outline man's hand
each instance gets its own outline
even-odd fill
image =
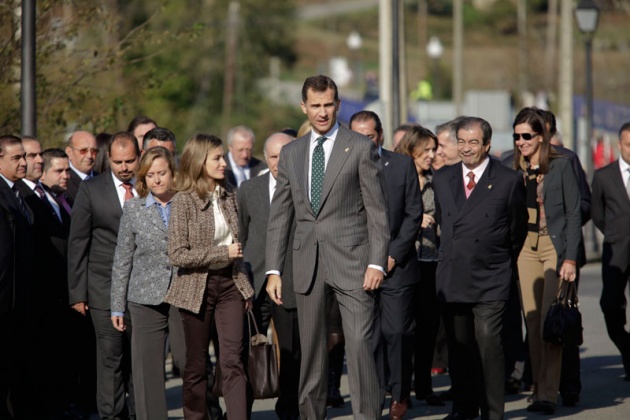
[[[281,290],[282,282],[281,277],[275,274],[271,274],[267,277],[267,281],[266,290],[268,295],[272,300],[274,302],[278,305],[282,305],[283,303],[281,299]]]
[[[72,308],[73,309],[81,314],[81,315],[86,316],[86,311],[90,309],[89,308],[86,302],[77,302],[71,306]]]
[[[124,323],[124,317],[120,316],[111,316],[112,323],[115,329],[123,333],[126,329],[126,327]]]
[[[390,273],[391,273],[394,268],[396,264],[396,260],[390,256],[388,257],[388,261],[387,272]]]
[[[365,273],[364,278],[363,289],[366,291],[371,291],[375,290],[379,288],[383,281],[384,275],[380,270],[370,267],[368,267]]]

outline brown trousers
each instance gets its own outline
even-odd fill
[[[534,397],[542,401],[548,401],[556,403],[560,380],[562,356],[562,347],[543,341],[542,335],[544,320],[560,286],[560,280],[557,271],[557,254],[549,236],[540,236],[537,249],[533,251],[527,239],[518,259],[518,266],[522,304],[527,327],[533,379],[534,383]]]
[[[208,420],[206,400],[207,379],[206,364],[212,321],[216,319],[216,326],[219,339],[220,360],[222,376],[223,392],[227,412],[231,420],[247,420],[247,406],[246,393],[247,379],[241,357],[243,346],[244,299],[238,291],[232,278],[232,266],[223,269],[209,272],[205,297],[199,315],[185,310],[180,310],[184,327],[186,347],[186,362],[183,378],[183,392],[184,416],[186,420]]]

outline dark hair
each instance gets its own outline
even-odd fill
[[[173,181],[173,187],[176,175],[175,168],[175,159],[168,149],[161,146],[156,146],[145,151],[140,161],[138,170],[136,174],[136,183],[135,188],[141,198],[147,197],[149,190],[146,183],[146,176],[151,166],[156,159],[163,158],[167,162]]]
[[[17,144],[22,144],[22,140],[19,137],[11,135],[3,135],[1,136],[0,137],[0,155],[1,157],[4,153],[4,149],[5,147]]]
[[[462,117],[456,122],[455,126],[456,134],[462,129],[470,129],[474,127],[480,127],[483,137],[482,139],[483,145],[487,145],[490,141],[492,136],[492,129],[489,123],[485,120],[481,118],[477,117]]]
[[[354,121],[368,121],[372,120],[375,124],[375,131],[380,134],[383,132],[381,120],[375,112],[367,110],[362,110],[352,115],[349,122],[349,126],[351,127]]]
[[[296,129],[289,127],[286,127],[279,131],[296,139],[298,132]]]
[[[304,83],[302,89],[302,101],[306,102],[308,98],[308,90],[310,89],[316,92],[324,92],[329,89],[332,89],[334,92],[334,99],[337,103],[339,101],[337,85],[335,83],[330,77],[322,75],[312,76],[307,78]]]
[[[108,153],[108,149],[109,143],[112,137],[112,133],[100,132],[95,137],[98,149],[98,153],[95,159],[93,170],[98,173],[104,173],[110,168],[109,164]]]
[[[110,138],[107,149],[108,155],[111,156],[112,144],[120,142],[123,146],[127,143],[133,144],[136,155],[139,158],[140,154],[139,146],[136,139],[132,133],[124,131],[116,133]]]
[[[152,140],[157,140],[161,142],[171,142],[176,147],[176,140],[175,136],[173,132],[166,128],[160,127],[155,127],[147,132],[144,136],[143,143],[143,150],[147,150],[148,143]]]
[[[419,147],[423,147],[430,140],[434,140],[437,148],[437,142],[438,140],[435,134],[428,129],[418,125],[416,126],[410,126],[401,139],[394,151],[401,154],[409,156],[413,158],[414,150]]]
[[[630,122],[625,122],[621,127],[618,134],[619,139],[621,139],[622,133],[625,131],[630,131]]]
[[[68,156],[65,151],[59,148],[48,148],[43,151],[41,155],[44,161],[43,165],[43,170],[45,173],[51,164],[52,159],[61,158],[68,159]]]
[[[129,124],[127,131],[131,133],[140,125],[145,124],[149,124],[151,123],[157,126],[157,124],[154,120],[149,117],[145,115],[137,115]]]
[[[557,132],[556,120],[555,115],[550,111],[541,109],[537,109],[540,114],[545,122],[545,123],[549,125],[549,135],[551,139]]]
[[[552,148],[550,142],[551,137],[545,123],[546,122],[539,109],[532,107],[525,107],[516,116],[513,124],[513,128],[521,124],[528,124],[535,133],[542,136],[543,140],[540,146],[541,150],[539,162],[540,173],[547,174],[549,167],[549,162],[554,159],[560,157],[559,153]],[[525,160],[518,147],[514,147],[514,164],[516,169],[526,169]]]

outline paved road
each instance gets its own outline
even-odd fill
[[[623,381],[623,371],[620,358],[616,349],[607,336],[602,314],[599,308],[599,295],[601,290],[600,271],[600,264],[590,264],[583,269],[580,290],[580,305],[584,324],[585,342],[581,349],[583,390],[581,402],[575,407],[569,408],[560,405],[554,416],[541,416],[526,412],[528,392],[508,397],[506,408],[506,418],[513,419],[542,418],[567,418],[580,420],[621,419],[625,420],[630,419],[630,382]],[[445,407],[428,407],[423,403],[414,401],[415,405],[408,413],[407,419],[442,419],[450,410],[450,403]],[[181,380],[172,378],[167,385],[167,392],[170,408],[169,419],[183,419],[181,407]],[[273,411],[275,400],[263,400],[254,402],[254,412],[252,418],[256,420],[270,420],[276,418]],[[352,419],[347,379],[345,375],[342,381],[342,393],[347,401],[345,408],[328,410],[328,419]],[[449,385],[448,375],[434,376],[434,386],[437,391],[447,390]],[[385,409],[383,419],[388,419]]]

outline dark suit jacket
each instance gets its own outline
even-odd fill
[[[266,163],[254,157],[253,156],[249,164],[250,175],[250,179],[257,177],[260,172],[267,168]],[[227,164],[225,175],[228,182],[235,186],[237,185],[236,177],[235,176],[227,153],[224,157]]]
[[[630,267],[630,201],[628,197],[619,166],[619,160],[595,171],[593,182],[592,218],[595,225],[604,235],[602,262],[604,270],[611,269],[624,274]]]
[[[441,228],[441,235],[437,273],[437,291],[439,300],[450,303],[461,302],[468,303],[507,300],[517,259],[526,237],[528,215],[525,199],[525,189],[522,176],[515,171],[505,167],[491,159],[487,167],[468,199],[465,197],[462,163],[439,169],[433,179],[438,221]]]
[[[80,176],[72,169],[70,171],[70,175],[67,186],[66,196],[72,200],[71,203],[75,200],[79,190],[81,183],[83,182]],[[93,171],[91,176],[94,177],[98,175],[98,173]]]
[[[362,287],[365,272],[370,263],[386,268],[388,249],[390,240],[383,176],[376,145],[366,137],[340,126],[325,172],[318,213],[314,214],[310,201],[308,184],[310,133],[287,144],[281,150],[276,190],[270,212],[266,259],[268,271],[284,267],[285,255],[292,250],[294,288],[297,293],[306,293],[314,280],[317,267],[323,263],[333,285],[343,290],[355,290]],[[288,243],[293,214],[295,215],[296,229],[293,243]]]
[[[267,239],[267,231],[270,207],[269,186],[269,179],[272,175],[268,172],[263,175],[253,178],[242,183],[237,193],[238,206],[239,210],[240,238],[243,248],[244,259],[253,276],[255,293],[259,294],[262,288],[266,286],[265,254]],[[282,299],[284,307],[290,309],[296,307],[295,294],[293,288],[293,278],[292,256],[289,252],[281,270],[282,274]],[[291,221],[292,228],[289,241],[292,241],[296,225]]]
[[[70,219],[66,212],[61,209],[62,220],[61,222],[51,208],[23,181],[18,181],[16,185],[26,203],[32,210],[34,215],[33,226],[36,244],[34,258],[37,263],[35,267],[35,282],[38,304],[50,304],[54,303],[66,307],[68,303],[67,268],[67,241],[69,233]]]
[[[122,212],[116,189],[110,171],[90,179],[81,183],[73,208],[71,220],[68,253],[68,267],[69,301],[70,305],[80,302],[87,302],[89,306],[99,309],[110,310],[111,274],[120,220]]]
[[[423,212],[422,196],[419,185],[418,176],[414,163],[410,157],[383,149],[381,155],[381,159],[385,181],[388,210],[388,216],[390,231],[389,256],[393,257],[397,262],[393,271],[382,284],[382,288],[396,288],[416,283],[419,279],[418,272],[418,264],[415,244],[422,220]]]
[[[10,241],[0,246],[0,260],[9,261],[9,265],[0,269],[3,277],[0,281],[0,302],[4,302],[0,307],[0,313],[12,310],[18,317],[25,317],[31,313],[32,306],[33,256],[35,248],[35,240],[33,234],[32,222],[34,218],[31,208],[26,208],[29,212],[30,222],[24,217],[14,193],[6,182],[0,177],[0,204],[1,208],[0,215],[4,216],[2,226],[2,243],[6,239]],[[5,302],[9,303],[6,307]]]

